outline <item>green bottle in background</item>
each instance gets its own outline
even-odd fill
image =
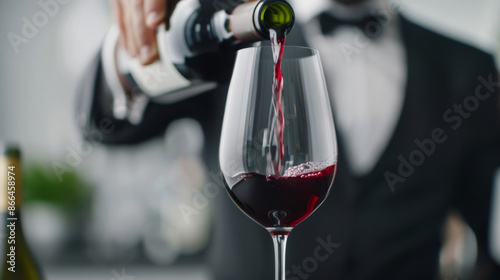
[[[0,160],[0,205],[1,213],[0,217],[2,226],[0,230],[0,265],[1,269],[0,280],[36,280],[43,279],[42,275],[34,259],[30,253],[24,237],[22,226],[22,219],[20,214],[20,210],[22,206],[22,182],[21,157],[19,148],[13,145],[0,144],[1,157]]]

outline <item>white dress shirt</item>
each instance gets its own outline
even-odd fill
[[[320,5],[315,5],[316,11],[311,12],[305,8],[300,8],[304,1],[294,1],[294,8],[297,12],[297,18],[304,23],[306,40],[310,46],[319,50],[323,65],[337,129],[344,144],[346,157],[350,168],[356,175],[364,175],[371,171],[381,156],[392,136],[400,115],[404,98],[407,73],[405,53],[401,37],[398,31],[399,25],[398,18],[395,11],[383,0],[368,1],[348,8],[331,0],[326,0]],[[369,39],[358,27],[344,26],[339,26],[332,33],[325,36],[321,32],[316,15],[325,10],[338,18],[351,19],[360,18],[369,14],[386,16],[380,22],[384,27],[380,36],[374,39]],[[309,11],[310,14],[302,15],[300,11]]]

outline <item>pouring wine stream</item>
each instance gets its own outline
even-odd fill
[[[272,93],[273,93],[273,105],[275,114],[272,116],[272,120],[270,128],[272,133],[268,134],[270,138],[268,143],[273,143],[274,130],[276,130],[277,142],[277,151],[274,158],[271,153],[271,158],[273,162],[274,174],[278,176],[281,175],[281,165],[284,155],[283,132],[284,134],[284,116],[282,108],[282,103],[283,77],[281,69],[281,65],[285,42],[286,37],[285,34],[273,29],[270,29],[270,39],[272,47],[274,65]]]

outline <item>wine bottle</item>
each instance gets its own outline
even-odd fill
[[[2,157],[0,161],[0,180],[1,184],[0,201],[0,205],[3,215],[1,215],[4,226],[1,227],[0,233],[2,238],[0,241],[1,246],[0,251],[1,255],[0,260],[0,265],[1,269],[0,280],[38,280],[43,278],[38,267],[29,251],[28,246],[23,234],[21,214],[19,210],[22,205],[22,184],[20,160],[20,152],[17,147],[10,145],[0,145],[2,153]]]
[[[223,8],[221,0],[210,1],[196,0],[183,0],[178,3],[170,20],[170,30],[160,28],[157,35],[160,60],[151,65],[145,67],[136,62],[130,64],[129,74],[125,76],[132,87],[137,86],[151,98],[157,102],[164,103],[171,103],[216,87],[218,82],[228,80],[231,74],[236,50],[242,47],[255,42],[270,39],[270,29],[286,35],[294,26],[295,18],[293,8],[286,0],[265,0],[242,3],[231,9],[227,5]]]

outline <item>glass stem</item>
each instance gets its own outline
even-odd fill
[[[285,274],[285,264],[286,250],[286,246],[288,235],[276,235],[272,234],[275,256],[275,280],[285,280],[286,275]]]

